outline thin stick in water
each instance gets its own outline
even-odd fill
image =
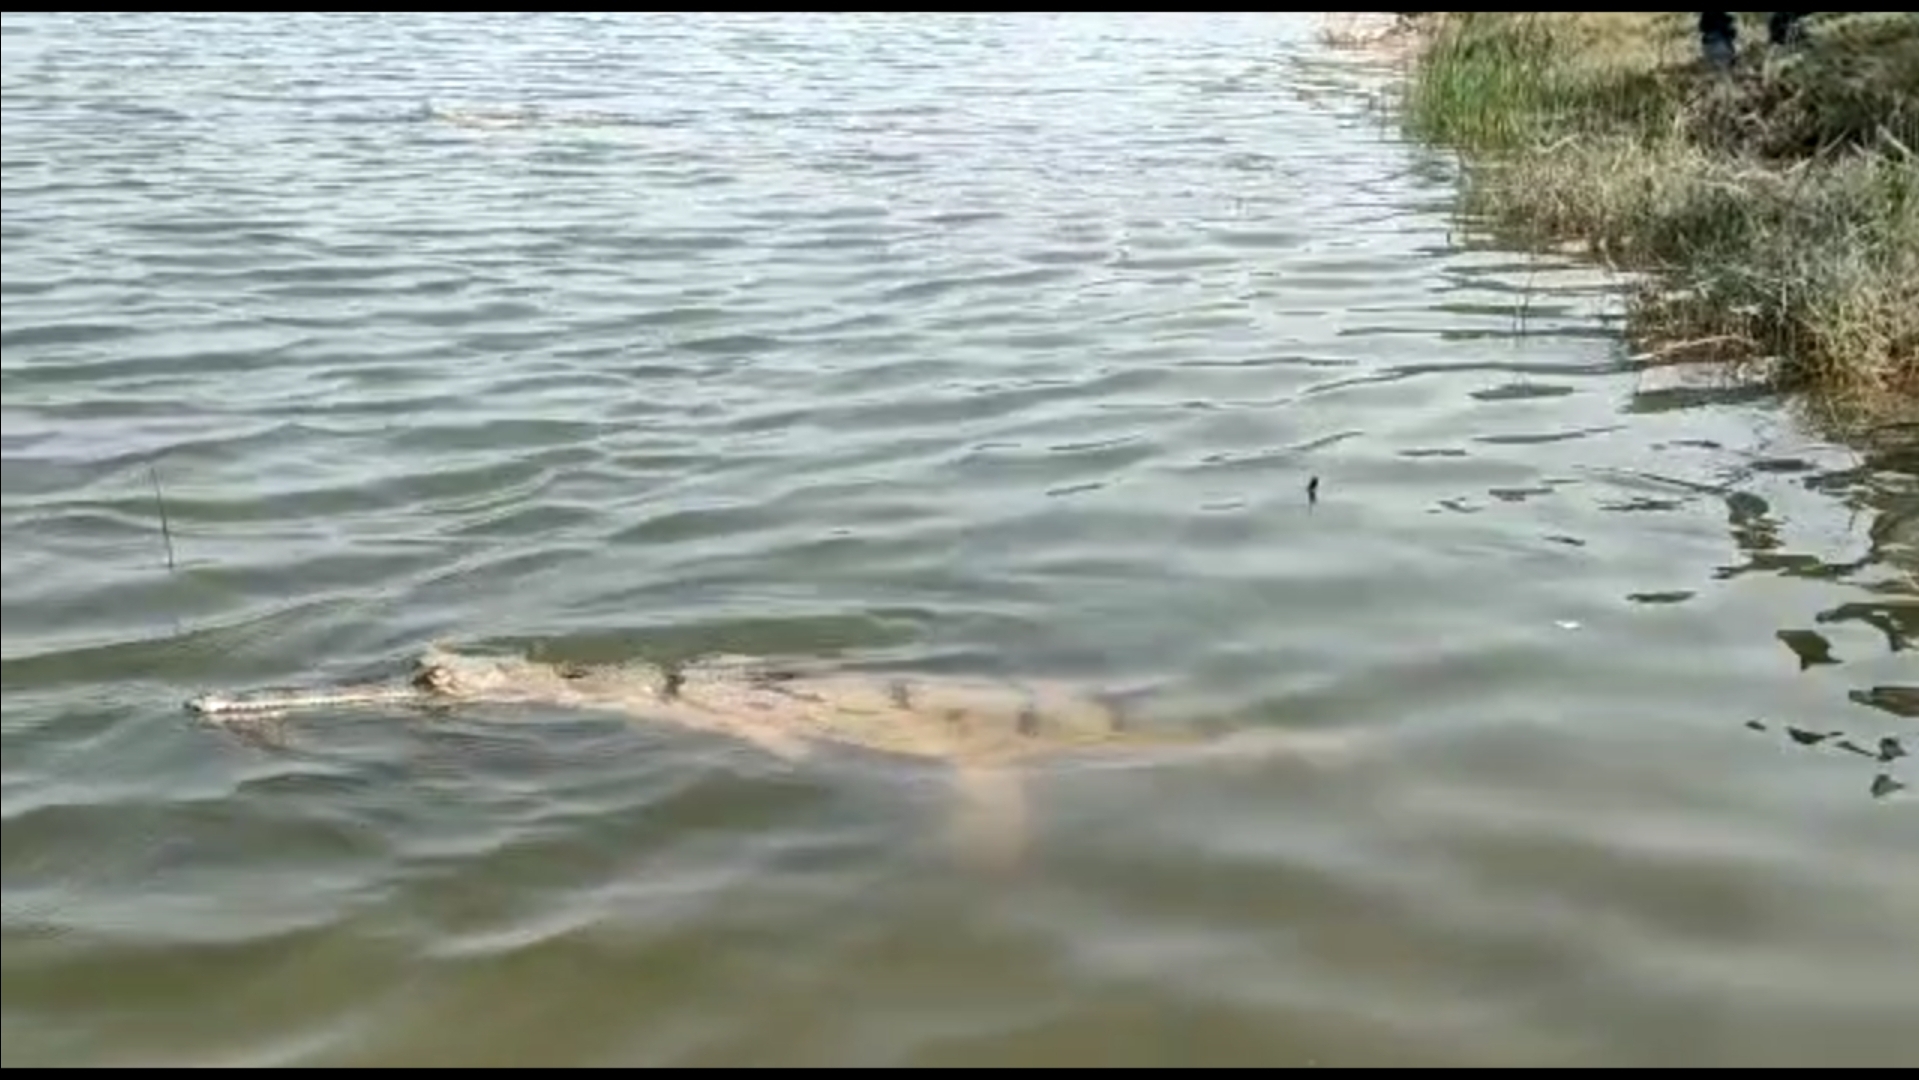
[[[157,466],[151,463],[149,467],[150,477],[156,499],[162,536],[166,555],[166,564],[170,574],[176,570],[176,561],[166,506],[157,471]]]

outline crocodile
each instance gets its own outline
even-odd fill
[[[235,694],[208,693],[187,701],[187,708],[216,722],[255,720],[301,710],[395,706],[440,707],[457,704],[508,704],[600,710],[730,737],[790,764],[806,760],[824,743],[949,766],[958,798],[949,833],[963,855],[1002,868],[1017,858],[1029,831],[1021,765],[1030,759],[1080,752],[1140,750],[1219,743],[1219,733],[1137,726],[1117,699],[1074,684],[925,674],[885,676],[814,661],[787,662],[718,654],[675,666],[640,662],[597,665],[543,662],[524,657],[459,653],[436,645],[424,651],[403,683],[354,684],[322,689],[271,689]],[[1283,750],[1301,750],[1309,737],[1274,734]]]

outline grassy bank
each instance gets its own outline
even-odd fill
[[[1901,14],[1819,15],[1808,21],[1808,41],[1794,49],[1768,48],[1762,22],[1741,23],[1741,58],[1729,73],[1702,62],[1693,15],[1670,13],[1427,14],[1403,110],[1413,134],[1458,149],[1468,168],[1465,209],[1476,224],[1536,246],[1577,241],[1622,270],[1647,271],[1631,302],[1629,325],[1641,351],[1661,359],[1731,361],[1742,374],[1762,374],[1782,390],[1805,391],[1831,415],[1875,422],[1919,415],[1919,16]]]

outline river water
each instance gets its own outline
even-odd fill
[[[1642,387],[1618,333],[1616,284],[1570,260],[1509,253],[1457,231],[1452,159],[1400,140],[1378,107],[1391,67],[1320,45],[1310,18],[1269,14],[992,16],[6,14],[4,29],[4,1042],[7,1064],[1857,1065],[1919,1062],[1919,821],[1909,797],[1919,486],[1915,454],[1830,446],[1773,399],[1708,388]],[[194,691],[384,673],[430,640],[585,660],[733,653],[874,656],[932,672],[1061,677],[1142,691],[1156,724],[1215,718],[1341,751],[1033,772],[1030,851],[1011,874],[977,874],[941,848],[939,774],[841,754],[791,768],[720,739],[606,716],[505,710],[307,713],[268,745],[199,724],[179,706]]]

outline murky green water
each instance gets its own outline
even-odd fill
[[[1919,1059],[1919,820],[1880,739],[1912,742],[1919,464],[1823,445],[1764,398],[1635,390],[1606,281],[1580,267],[1460,242],[1447,157],[1400,143],[1367,106],[1390,73],[1318,46],[1309,20],[1281,15],[897,17],[7,15],[4,22],[4,1040],[6,1064],[1895,1064]],[[1349,736],[1353,755],[1036,774],[1033,851],[1013,878],[971,875],[934,843],[939,790],[918,773],[835,761],[790,770],[716,739],[585,715],[312,713],[275,752],[197,724],[178,704],[196,690],[341,677],[389,667],[432,638],[580,658],[887,649],[932,670],[1061,676],[1157,690],[1161,714]],[[158,463],[178,566],[168,573],[148,463]]]

